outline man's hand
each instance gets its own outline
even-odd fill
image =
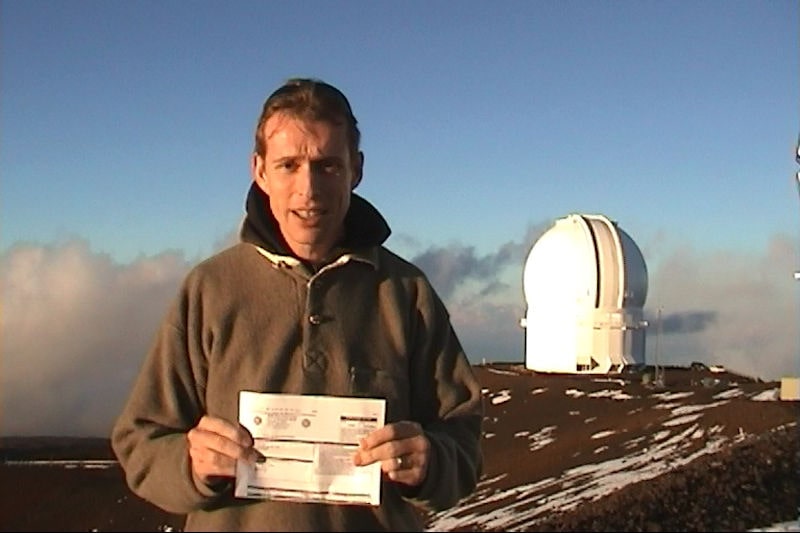
[[[363,466],[377,462],[381,462],[381,470],[393,481],[399,482],[409,486],[418,486],[425,480],[430,459],[430,443],[419,424],[411,421],[403,421],[386,425],[374,431],[361,440],[360,449],[354,456],[354,465]]]
[[[198,424],[187,433],[192,469],[196,478],[203,483],[210,486],[224,478],[234,477],[236,460],[240,459],[255,463],[260,454],[253,448],[253,439],[249,432],[241,425],[234,425],[223,419],[206,415],[201,418]]]

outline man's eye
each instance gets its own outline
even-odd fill
[[[279,163],[276,168],[281,171],[290,172],[296,170],[298,166],[296,162],[290,161],[284,161],[280,163]]]
[[[337,162],[328,162],[323,165],[323,171],[327,174],[339,174],[342,170],[342,165]]]

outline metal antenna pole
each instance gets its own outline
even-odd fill
[[[795,156],[796,161],[800,166],[800,135],[798,135],[798,139],[796,147]],[[800,171],[798,171],[795,176],[796,180],[796,184],[798,189],[798,193],[800,196]],[[800,280],[800,270],[794,272],[794,280]]]
[[[662,321],[661,319],[662,309],[659,305],[657,312],[657,331],[655,353],[654,385],[659,386],[663,385],[663,377],[659,366],[660,356],[660,345],[662,329]]]

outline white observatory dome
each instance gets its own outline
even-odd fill
[[[627,365],[639,365],[644,363],[646,321],[642,320],[648,285],[647,268],[641,252],[631,237],[604,215],[571,214],[556,221],[554,225],[539,238],[530,251],[524,266],[523,289],[527,305],[526,317],[520,322],[526,329],[526,367],[539,372],[576,373],[600,373],[619,372]]]

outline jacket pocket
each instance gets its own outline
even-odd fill
[[[409,419],[409,408],[408,395],[409,385],[407,376],[396,375],[384,370],[365,367],[351,366],[349,379],[350,383],[350,395],[359,397],[382,398],[386,400],[386,423]]]

